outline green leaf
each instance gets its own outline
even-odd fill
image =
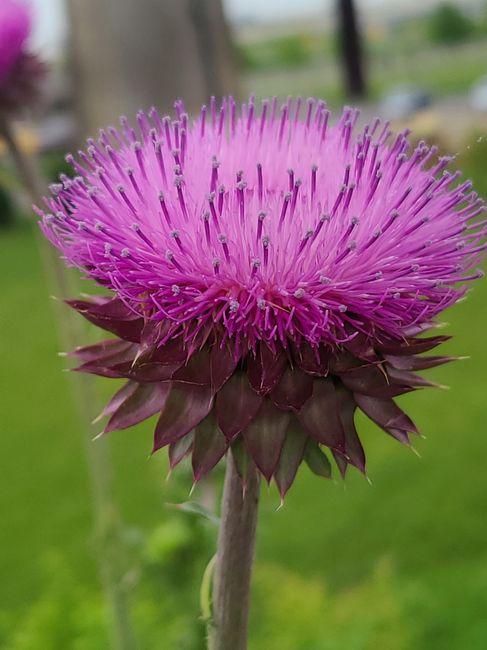
[[[326,455],[319,446],[318,444],[313,441],[309,440],[305,450],[304,459],[311,471],[317,475],[327,478],[331,478],[331,465]]]
[[[210,623],[212,619],[212,589],[214,569],[216,563],[217,555],[215,554],[209,562],[204,572],[200,589],[200,603],[201,617],[205,622]]]
[[[218,517],[205,507],[197,502],[184,502],[179,504],[175,504],[167,503],[168,506],[184,512],[199,516],[207,520],[216,525],[219,525],[220,521]]]

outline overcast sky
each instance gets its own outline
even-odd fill
[[[252,17],[263,19],[271,19],[276,16],[283,18],[299,15],[319,12],[333,0],[224,0],[226,10],[230,18],[237,19]],[[63,34],[65,22],[64,0],[29,0],[34,4],[36,15],[36,30],[34,39],[37,46],[41,46],[44,51],[49,52],[59,46]],[[373,2],[378,0],[361,0],[367,2]]]
[[[336,0],[223,0],[230,19],[254,18],[268,20],[278,17],[282,19],[309,14],[315,14],[330,8]],[[57,50],[63,38],[65,23],[64,0],[30,0],[34,5],[36,16],[36,28],[34,39],[36,46],[41,48],[44,54],[48,55]],[[358,0],[357,7],[370,9],[394,3],[394,9],[410,8],[434,3],[436,0]]]

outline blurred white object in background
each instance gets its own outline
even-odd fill
[[[487,75],[480,78],[471,88],[469,98],[469,102],[472,109],[479,111],[487,111]]]
[[[393,120],[400,120],[409,117],[432,103],[432,98],[424,89],[411,85],[398,85],[389,90],[384,96],[380,106],[381,113],[385,118]]]

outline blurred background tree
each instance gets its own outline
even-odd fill
[[[220,0],[137,0],[69,0],[73,75],[77,110],[83,134],[96,133],[100,125],[112,122],[122,113],[133,115],[140,109],[155,105],[163,111],[171,111],[175,98],[184,97],[188,110],[194,111],[212,95],[239,94],[239,86],[232,43]]]
[[[428,29],[430,38],[434,43],[443,44],[453,44],[466,41],[474,32],[474,24],[464,12],[457,5],[445,2],[439,5],[432,13],[429,19]]]
[[[354,0],[338,0],[338,31],[344,78],[345,93],[347,97],[354,98],[361,98],[365,97],[367,91],[365,75],[364,53],[362,43],[360,25]]]

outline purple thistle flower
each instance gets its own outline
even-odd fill
[[[26,41],[30,33],[31,27],[31,14],[25,2],[14,0],[3,0],[0,6],[0,84],[7,77],[19,56],[22,52]]]
[[[432,327],[436,316],[464,295],[468,282],[481,274],[473,270],[483,257],[486,222],[476,219],[485,207],[471,185],[446,169],[452,158],[436,158],[437,149],[420,142],[411,153],[407,130],[393,138],[388,125],[376,121],[354,136],[358,111],[347,107],[333,126],[324,101],[263,101],[258,113],[252,99],[239,110],[231,97],[217,107],[214,100],[193,123],[177,101],[175,118],[161,118],[155,110],[137,115],[137,130],[122,117],[122,129],[103,131],[77,159],[67,157],[78,176],[53,186],[47,214],[38,209],[44,233],[69,261],[116,295],[68,303],[89,320],[118,337],[72,352],[83,363],[77,370],[129,380],[102,413],[111,417],[104,431],[128,427],[160,411],[155,431],[154,451],[168,444],[171,467],[191,452],[196,481],[209,471],[231,447],[244,480],[249,455],[267,480],[274,478],[282,495],[288,490],[303,457],[316,473],[329,476],[330,466],[322,447],[329,447],[343,475],[349,463],[365,472],[365,456],[353,422],[357,406],[393,437],[408,445],[415,426],[392,398],[430,383],[413,372],[449,361],[448,357],[419,357],[448,337],[417,338],[418,334]]]
[[[36,101],[39,93],[39,84],[45,73],[44,65],[36,56],[26,52],[26,42],[30,34],[32,21],[31,10],[28,4],[22,0],[3,0],[0,4],[0,110],[15,111]]]

